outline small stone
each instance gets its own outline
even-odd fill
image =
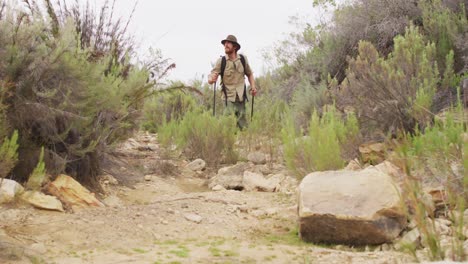
[[[194,171],[200,171],[206,168],[206,162],[204,160],[200,159],[196,159],[188,164],[187,165],[186,167],[191,170]]]
[[[265,211],[261,210],[253,210],[255,211],[251,211],[250,213],[252,216],[259,217],[263,216],[267,214]]]
[[[184,215],[185,219],[186,219],[192,222],[194,222],[198,224],[202,222],[203,219],[204,218],[196,214],[186,214]]]
[[[42,243],[35,243],[30,246],[30,250],[37,254],[44,254],[48,251],[47,250],[44,244]]]
[[[164,220],[162,220],[161,223],[165,225],[168,225],[170,223],[168,221]]]
[[[266,214],[270,216],[274,215],[278,213],[278,209],[274,208],[270,208],[266,210]]]
[[[175,214],[175,210],[171,209],[167,209],[167,213],[171,214]]]
[[[224,187],[218,184],[219,185],[215,185],[212,189],[214,191],[221,191],[226,190]]]
[[[249,154],[248,153],[247,159],[256,165],[262,164],[266,164],[266,155],[260,152],[253,152]]]
[[[381,247],[382,251],[390,251],[392,248],[393,247],[388,244],[386,242],[384,245],[383,243]]]
[[[150,175],[145,175],[144,178],[145,181],[151,181],[152,180],[152,176]]]

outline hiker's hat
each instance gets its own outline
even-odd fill
[[[226,41],[228,41],[238,46],[238,50],[240,50],[241,46],[237,41],[237,38],[233,35],[229,35],[225,38],[227,39],[222,40],[221,43],[222,44],[224,45]]]

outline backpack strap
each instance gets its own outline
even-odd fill
[[[224,92],[225,98],[225,104],[227,107],[227,92],[223,83],[224,72],[226,67],[227,61],[226,56],[222,56],[221,61],[221,73],[220,71],[221,79],[222,91]],[[245,57],[241,54],[239,54],[242,65],[244,69],[244,76],[246,73],[246,62]],[[247,95],[245,81],[244,83],[244,94],[243,99],[249,101]]]
[[[227,107],[227,92],[223,81],[224,73],[226,66],[227,63],[226,56],[222,56],[221,63],[221,73],[220,71],[221,78],[221,84],[222,90],[224,94],[225,100],[225,104]]]

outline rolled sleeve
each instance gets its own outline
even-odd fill
[[[219,58],[216,62],[214,67],[212,68],[211,73],[215,73],[220,74],[221,72],[221,60],[223,59]]]

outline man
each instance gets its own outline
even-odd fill
[[[237,41],[236,37],[232,35],[228,35],[227,38],[220,42],[224,45],[225,55],[225,65],[224,72],[222,72],[222,66],[223,58],[218,59],[208,78],[208,83],[212,84],[216,82],[219,75],[223,75],[221,77],[222,87],[226,104],[226,112],[230,114],[234,113],[237,118],[237,125],[241,130],[247,127],[246,114],[246,109],[245,104],[247,96],[245,86],[245,75],[247,76],[250,84],[250,91],[253,97],[255,96],[257,91],[252,70],[245,55],[240,55],[236,52],[240,51],[241,46]],[[242,65],[244,60],[245,67]]]

